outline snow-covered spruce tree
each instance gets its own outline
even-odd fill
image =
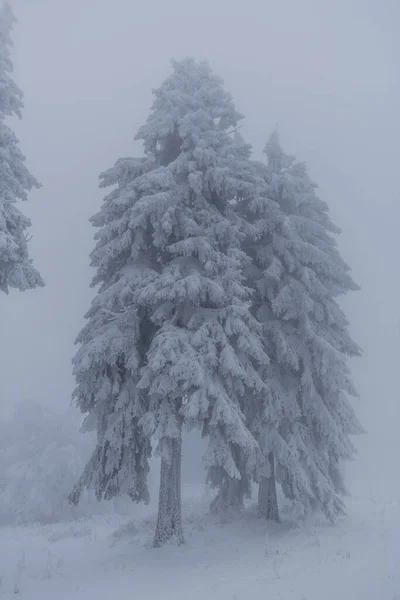
[[[162,459],[158,518],[154,545],[159,546],[171,538],[183,541],[180,500],[181,429],[184,424],[201,427],[210,440],[205,459],[213,486],[221,485],[225,477],[241,477],[233,449],[242,448],[241,456],[251,459],[257,445],[246,428],[240,404],[242,395],[263,388],[257,366],[268,362],[260,341],[260,326],[247,309],[249,292],[243,283],[241,274],[247,258],[239,246],[248,224],[237,216],[234,205],[238,198],[255,196],[259,191],[248,163],[232,134],[241,117],[234,109],[233,102],[207,64],[188,60],[173,63],[173,74],[154,92],[155,98],[149,118],[136,137],[144,142],[144,159],[118,161],[115,167],[103,175],[103,185],[118,185],[106,199],[101,212],[92,220],[99,228],[97,246],[91,257],[97,272],[94,282],[102,284],[88,316],[89,322],[79,339],[82,344],[74,363],[78,383],[76,397],[82,409],[95,414],[98,425],[98,451],[82,482],[103,482],[111,471],[118,481],[127,462],[121,450],[127,426],[115,425],[117,418],[124,423],[126,411],[130,413],[131,458],[155,436]],[[120,388],[129,386],[122,399]],[[111,450],[111,466],[106,459]]]
[[[5,122],[6,118],[15,115],[21,118],[21,111],[23,107],[22,93],[13,80],[11,76],[13,69],[10,51],[12,46],[11,33],[15,20],[10,5],[6,2],[0,8],[0,171],[0,290],[7,293],[10,288],[16,288],[22,291],[44,285],[42,278],[33,266],[28,252],[27,241],[27,231],[31,224],[29,219],[20,212],[16,205],[19,200],[26,200],[28,191],[39,186],[38,182],[29,172],[24,164],[25,159],[18,146],[19,142],[15,135]]]
[[[353,457],[355,451],[349,436],[363,431],[348,401],[348,396],[356,396],[347,359],[360,354],[360,350],[350,337],[346,318],[337,301],[339,296],[357,288],[349,273],[349,269],[340,256],[334,236],[339,231],[330,220],[327,205],[316,194],[316,185],[310,181],[305,165],[286,155],[281,148],[278,135],[275,131],[269,138],[265,150],[268,162],[265,175],[269,186],[269,197],[278,204],[282,212],[282,221],[259,248],[257,255],[261,276],[257,282],[258,304],[257,316],[264,325],[266,348],[270,356],[269,373],[269,407],[274,406],[272,416],[267,407],[264,415],[251,430],[264,450],[265,466],[264,478],[260,476],[259,511],[267,517],[278,519],[275,478],[281,483],[285,495],[301,504],[305,511],[317,505],[331,521],[345,510],[341,496],[346,492],[341,472],[341,463]]]
[[[142,196],[133,209],[133,220],[153,237],[150,245],[143,236],[137,236],[140,256],[145,249],[146,263],[151,266],[154,279],[138,292],[138,298],[152,309],[152,321],[156,328],[139,385],[148,395],[150,401],[149,412],[143,420],[147,432],[157,437],[162,458],[159,513],[155,541],[158,546],[174,534],[182,540],[180,521],[180,446],[182,424],[201,427],[210,441],[205,459],[211,485],[223,489],[225,480],[240,479],[241,462],[252,460],[257,445],[244,424],[241,406],[243,396],[252,397],[264,387],[257,370],[268,361],[260,341],[260,326],[248,311],[249,290],[243,285],[242,272],[248,260],[241,247],[242,238],[253,228],[236,213],[235,204],[242,199],[256,199],[260,193],[261,183],[248,159],[248,148],[233,133],[241,117],[235,110],[231,97],[223,89],[221,80],[213,75],[207,64],[186,60],[173,63],[174,72],[155,93],[155,101],[148,121],[136,137],[143,140],[147,156],[153,157],[163,166],[144,176],[140,183]],[[151,251],[157,260],[150,264]]]

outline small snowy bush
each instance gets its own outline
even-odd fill
[[[87,513],[91,499],[88,497],[78,510],[70,505],[67,497],[78,477],[83,465],[90,453],[93,443],[92,435],[84,435],[79,432],[79,417],[76,411],[71,408],[61,414],[52,413],[36,402],[21,402],[16,407],[13,415],[9,421],[0,423],[0,524],[11,523],[26,523],[34,521],[51,522],[83,515]]]
[[[93,432],[85,433],[80,432],[81,415],[72,407],[62,413],[52,412],[35,401],[24,401],[17,404],[13,414],[9,420],[0,422],[0,525],[11,524],[26,524],[34,522],[51,523],[78,518],[83,518],[112,511],[129,515],[134,505],[129,497],[123,496],[110,502],[97,502],[94,492],[85,491],[78,506],[71,505],[68,496],[76,483],[94,447],[95,439]],[[152,459],[149,486],[152,497],[156,497],[158,490],[157,479],[159,468],[159,459]]]

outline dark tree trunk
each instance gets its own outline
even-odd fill
[[[231,478],[227,478],[221,484],[217,494],[211,504],[211,510],[216,513],[224,512],[230,509],[241,510],[244,505],[244,495],[241,488],[241,480]]]
[[[268,458],[270,469],[270,477],[261,477],[259,482],[258,503],[258,512],[260,516],[268,520],[271,520],[276,522],[280,522],[279,512],[276,487],[275,466],[275,461],[273,453],[269,452]]]
[[[170,447],[170,461],[162,457],[161,464],[158,515],[155,535],[153,543],[154,547],[160,547],[169,540],[174,538],[178,544],[184,543],[182,524],[181,507],[181,454],[182,438],[180,432],[179,437],[168,440]]]
[[[243,509],[245,499],[251,497],[251,482],[246,470],[246,460],[243,454],[242,448],[232,444],[231,449],[233,458],[240,473],[240,480],[229,476],[224,471],[219,478],[217,476],[212,483],[212,487],[218,487],[218,492],[211,505],[212,512],[224,512],[230,509],[237,510]]]

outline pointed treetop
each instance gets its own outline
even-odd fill
[[[172,60],[173,72],[158,89],[152,90],[155,97],[147,123],[139,129],[136,139],[143,140],[146,153],[153,154],[162,149],[162,145],[168,136],[178,135],[182,143],[183,148],[192,147],[207,136],[207,144],[212,146],[221,145],[222,137],[227,135],[236,128],[243,116],[235,110],[232,96],[223,88],[223,80],[214,74],[208,63],[189,58],[179,61]],[[216,135],[216,130],[222,135]]]
[[[264,152],[267,157],[268,161],[268,165],[271,170],[278,172],[286,168],[290,167],[293,163],[295,159],[294,157],[285,154],[282,148],[280,141],[280,137],[277,127],[271,133],[264,148]]]

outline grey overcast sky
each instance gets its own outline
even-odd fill
[[[336,223],[343,229],[339,244],[363,290],[344,300],[354,336],[364,349],[364,358],[354,362],[354,374],[361,396],[358,412],[370,434],[359,441],[360,457],[351,470],[354,488],[400,496],[398,474],[400,401],[398,379],[400,328],[399,208],[400,68],[400,3],[394,0],[204,0],[197,3],[186,0],[13,0],[19,21],[14,34],[15,78],[26,94],[23,121],[14,124],[30,168],[44,185],[23,208],[33,219],[31,249],[48,286],[43,290],[0,297],[0,399],[4,413],[19,399],[36,399],[62,410],[69,405],[73,383],[70,364],[76,337],[91,299],[89,257],[93,234],[87,218],[100,207],[101,195],[97,188],[98,173],[113,164],[118,157],[141,152],[132,137],[148,115],[152,88],[158,86],[169,71],[169,59],[190,56],[208,59],[234,96],[237,108],[246,115],[243,132],[259,157],[269,131],[278,124],[285,150],[306,160]]]

